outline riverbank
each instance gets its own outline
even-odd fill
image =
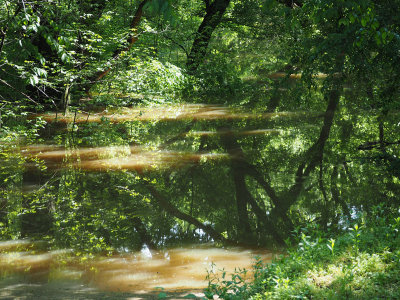
[[[368,217],[363,216],[352,221],[350,226],[344,228],[339,232],[324,230],[315,225],[299,229],[295,234],[286,255],[270,264],[259,263],[256,267],[254,281],[250,284],[244,286],[240,279],[240,273],[223,279],[216,277],[211,278],[208,294],[217,294],[224,299],[251,299],[255,300],[268,299],[400,299],[400,221],[399,212],[393,213],[384,210],[376,211]]]

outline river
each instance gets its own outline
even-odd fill
[[[79,288],[67,297],[71,297],[77,292],[85,294],[85,288],[88,298],[91,293],[112,292],[114,296],[127,294],[143,295],[137,297],[147,297],[161,293],[199,294],[208,284],[206,276],[211,273],[219,276],[225,271],[228,279],[237,270],[247,270],[246,279],[252,279],[252,266],[258,259],[269,264],[275,255],[271,251],[240,248],[239,247],[217,248],[210,244],[196,245],[159,250],[151,250],[145,245],[141,251],[120,253],[111,255],[100,255],[90,256],[68,250],[43,251],[45,243],[22,240],[0,242],[0,270],[3,275],[1,299],[17,295],[18,289],[25,286],[25,296],[29,295],[26,290],[30,290],[34,296],[36,287],[40,287],[36,292],[43,293],[47,292],[54,293],[57,286],[64,290],[70,290],[74,287]]]

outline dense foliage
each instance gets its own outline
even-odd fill
[[[373,211],[373,216],[361,215],[354,220],[354,225],[345,229],[339,234],[323,231],[315,225],[297,229],[294,233],[293,245],[289,246],[288,251],[272,264],[265,265],[258,260],[254,266],[255,281],[249,283],[244,280],[244,270],[222,278],[209,272],[209,285],[205,294],[211,298],[215,293],[224,299],[366,299],[386,298],[396,299],[400,296],[398,287],[399,271],[399,237],[398,233],[400,224],[399,212],[388,215],[386,210],[381,206],[374,206]]]
[[[390,289],[382,281],[398,278],[398,218],[400,187],[400,67],[400,1],[304,0],[300,1],[250,0],[146,0],[138,1],[72,0],[44,1],[4,0],[0,4],[0,226],[2,239],[34,238],[48,241],[54,247],[70,247],[88,252],[114,252],[139,249],[145,244],[151,247],[161,247],[178,243],[213,241],[220,244],[283,246],[298,242],[303,248],[289,251],[283,262],[261,268],[251,291],[254,299],[265,297],[307,297],[358,297],[354,271],[375,284],[371,295],[389,295]],[[334,290],[317,290],[322,286],[335,286]],[[323,272],[336,273],[323,281]],[[361,270],[351,271],[356,264]]]

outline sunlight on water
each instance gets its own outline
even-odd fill
[[[107,110],[97,113],[90,113],[81,111],[76,113],[71,113],[64,115],[60,113],[51,113],[41,114],[30,116],[34,118],[40,117],[48,122],[75,123],[80,123],[99,122],[106,120],[114,123],[128,121],[167,121],[190,120],[221,120],[260,119],[271,119],[281,117],[298,117],[305,116],[309,117],[316,114],[308,112],[290,112],[260,113],[248,112],[223,106],[200,104],[185,104],[183,105],[148,107],[143,107],[121,108],[117,110]]]
[[[300,79],[302,76],[302,74],[300,73],[289,74],[285,72],[274,72],[276,73],[269,74],[267,77],[271,79],[275,79],[288,78],[286,77],[293,79]],[[324,79],[328,77],[328,74],[322,73],[318,73],[316,74],[312,74],[312,76],[313,78]],[[339,74],[336,74],[336,76],[339,76]]]
[[[158,287],[168,290],[176,290],[187,289],[198,290],[207,287],[206,275],[207,271],[213,270],[220,273],[222,269],[229,274],[234,272],[235,268],[245,268],[251,270],[256,256],[260,257],[264,263],[270,263],[274,255],[270,251],[235,248],[223,249],[210,246],[198,246],[163,250],[157,251],[146,248],[139,252],[110,256],[100,256],[86,260],[76,256],[70,251],[57,251],[37,252],[33,251],[33,243],[25,241],[0,242],[0,270],[2,274],[21,274],[30,275],[25,278],[39,278],[44,281],[78,279],[90,283],[98,288],[109,291],[144,292],[153,290]],[[251,273],[249,271],[248,278],[250,279]],[[20,251],[16,251],[16,244]]]
[[[258,129],[256,130],[252,130],[232,131],[225,132],[219,131],[192,131],[187,134],[189,136],[214,136],[226,134],[233,134],[237,137],[244,136],[265,135],[272,134],[279,134],[283,132],[283,130],[275,129]]]
[[[204,162],[208,160],[228,159],[228,154],[214,153],[193,153],[162,150],[154,151],[150,151],[138,146],[123,146],[107,147],[67,149],[56,146],[46,145],[34,145],[22,148],[22,155],[28,158],[34,159],[36,158],[44,161],[47,167],[52,168],[59,168],[67,166],[88,171],[125,170],[139,170],[157,168],[167,168],[171,167],[178,168],[190,164]],[[34,166],[36,163],[30,163]]]

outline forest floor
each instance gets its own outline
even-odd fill
[[[18,276],[0,280],[0,300],[8,299],[31,300],[41,299],[48,300],[54,300],[58,299],[67,300],[72,299],[76,300],[85,299],[91,300],[98,299],[134,300],[149,299],[201,299],[205,295],[200,291],[158,291],[118,292],[110,292],[102,290],[77,280],[59,280],[48,282],[31,282],[22,277]]]

